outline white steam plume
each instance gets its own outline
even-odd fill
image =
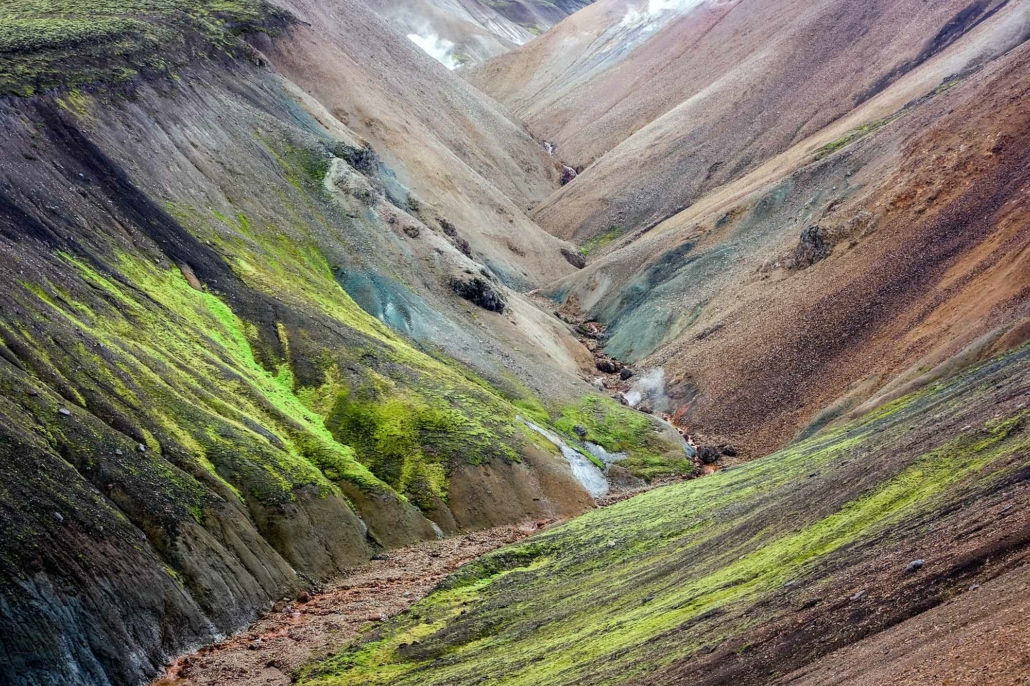
[[[666,20],[676,15],[684,13],[701,4],[702,0],[648,0],[645,6],[629,8],[621,23],[622,27],[637,28],[642,27],[648,30],[653,30],[660,23],[659,19]]]
[[[455,45],[452,41],[440,38],[435,32],[427,32],[426,35],[422,35],[414,33],[407,35],[407,38],[413,42],[419,47],[450,70],[457,68],[459,64],[453,53]]]
[[[649,400],[655,409],[662,409],[666,403],[664,376],[664,370],[660,367],[651,370],[637,378],[630,389],[625,394],[625,399],[630,406],[635,407],[645,400]]]

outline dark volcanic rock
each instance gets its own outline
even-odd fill
[[[574,168],[564,165],[563,164],[560,180],[560,184],[563,186],[569,183],[577,177],[577,172]]]
[[[584,268],[586,265],[586,261],[582,254],[563,247],[560,252],[565,259],[572,265],[580,269]]]
[[[734,457],[738,455],[738,451],[736,447],[730,444],[726,444],[719,447],[719,449],[724,456]]]
[[[700,446],[698,450],[698,456],[702,463],[707,464],[713,464],[721,459],[721,454],[718,447],[711,445]]]
[[[826,258],[830,253],[832,247],[826,240],[819,226],[813,225],[803,230],[798,246],[794,249],[792,269],[804,269]]]
[[[627,380],[634,376],[633,371],[627,367],[624,367],[620,372],[620,379]]]
[[[471,247],[469,243],[466,239],[456,236],[454,239],[454,243],[457,248],[467,257],[472,258],[472,252]]]
[[[598,370],[605,373],[612,374],[619,373],[621,369],[621,365],[611,359],[605,358],[600,358],[595,361],[595,365]]]
[[[461,275],[451,277],[449,282],[452,289],[461,297],[487,310],[502,313],[506,306],[506,302],[497,290],[486,280],[478,276]]]

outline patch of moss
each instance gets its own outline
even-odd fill
[[[906,104],[903,108],[887,116],[851,130],[841,137],[819,148],[815,153],[815,159],[820,160],[849,145],[887,126],[900,118],[919,105],[949,90],[966,78],[971,71],[948,78],[931,92]]]
[[[147,414],[184,446],[193,447],[199,464],[238,493],[248,493],[264,500],[291,499],[293,489],[311,483],[326,492],[335,491],[333,482],[347,480],[373,492],[387,488],[356,460],[352,449],[335,441],[318,415],[304,406],[293,392],[289,371],[270,372],[256,361],[244,324],[217,296],[191,288],[178,270],[163,271],[150,264],[125,257],[120,261],[121,272],[131,277],[132,288],[112,280],[84,263],[66,255],[65,259],[93,288],[109,295],[118,305],[118,310],[76,320],[76,324],[121,356],[120,396],[142,414]],[[162,402],[143,411],[137,396]],[[146,306],[132,296],[144,292],[155,307]],[[250,450],[240,454],[242,437]],[[108,366],[97,364],[98,373]]]
[[[613,225],[598,234],[588,239],[581,244],[580,249],[583,255],[587,255],[607,246],[619,238],[624,234],[625,229],[617,225]]]
[[[886,126],[900,118],[904,113],[903,109],[899,111],[887,116],[856,128],[848,132],[842,137],[831,142],[818,149],[815,154],[815,159],[820,160]]]
[[[99,82],[115,83],[147,71],[171,75],[173,67],[193,59],[223,55],[234,56],[244,49],[237,39],[237,35],[250,31],[277,31],[288,21],[289,15],[283,10],[262,0],[12,0],[5,4],[0,23],[0,93],[28,96],[49,88],[69,88]]]
[[[580,440],[575,427],[586,429],[585,439],[601,446],[611,453],[624,452],[628,457],[619,463],[634,475],[647,480],[665,476],[689,474],[693,471],[693,464],[686,457],[681,447],[669,444],[661,435],[652,419],[646,415],[623,406],[608,398],[590,395],[576,403],[562,408],[554,425],[574,446]]]
[[[728,472],[656,490],[583,516],[463,568],[407,614],[378,628],[375,634],[302,673],[301,683],[328,686],[392,684],[428,686],[485,683],[536,686],[576,683],[625,684],[728,642],[741,655],[754,651],[746,631],[784,613],[793,613],[784,584],[801,582],[815,594],[836,570],[896,546],[890,534],[951,516],[959,517],[970,493],[1004,474],[1027,469],[1030,411],[1008,403],[1008,414],[971,426],[966,424],[971,401],[990,407],[1026,387],[1009,381],[1030,369],[1030,351],[917,393],[885,411]],[[859,458],[876,480],[857,479],[852,461]],[[917,431],[924,448],[915,450],[911,432]]]

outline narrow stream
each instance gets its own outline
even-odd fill
[[[570,464],[573,474],[595,500],[609,493],[609,485],[603,473],[591,460],[569,445],[558,435],[523,418],[519,417],[522,422],[559,448],[562,454]],[[594,446],[612,459],[618,454],[612,455],[599,446]],[[600,459],[604,460],[589,447],[594,444],[588,444],[588,449]]]

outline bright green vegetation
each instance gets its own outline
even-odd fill
[[[336,655],[304,672],[301,683],[331,686],[366,684],[497,684],[530,686],[586,683],[623,684],[657,670],[728,647],[737,656],[750,652],[749,629],[790,614],[806,599],[825,592],[835,575],[893,545],[892,531],[909,531],[956,516],[962,503],[1028,465],[1030,411],[1009,400],[1026,394],[1030,368],[1030,349],[1025,349],[890,405],[838,431],[812,439],[739,468],[654,491],[586,515],[463,568],[424,601]]]
[[[588,239],[581,244],[580,249],[583,255],[587,255],[607,246],[619,238],[624,234],[625,229],[616,225],[612,225],[600,233]]]
[[[526,388],[511,380],[504,395],[483,379],[444,356],[417,350],[377,319],[361,309],[335,281],[332,265],[321,248],[319,215],[290,197],[282,196],[283,215],[294,221],[286,232],[239,212],[231,217],[217,211],[205,216],[186,207],[170,206],[169,211],[194,233],[208,237],[237,259],[235,267],[246,282],[262,292],[274,293],[319,317],[342,323],[353,332],[342,348],[320,351],[314,359],[292,359],[291,364],[306,363],[319,369],[319,382],[293,380],[294,390],[304,406],[317,415],[337,442],[352,448],[358,460],[383,482],[421,507],[431,507],[435,498],[447,501],[447,473],[457,463],[479,464],[497,459],[515,463],[529,431],[516,418],[519,413],[549,423],[548,413]],[[318,193],[326,165],[325,158],[290,143],[261,139],[261,144],[278,161],[285,180],[305,198]],[[300,355],[295,344],[288,347],[288,357]],[[318,348],[328,341],[309,341]],[[290,373],[290,365],[283,364],[283,373]]]
[[[904,109],[899,111],[885,117],[853,129],[840,138],[835,140],[828,144],[823,146],[816,151],[815,156],[817,160],[822,159],[847,146],[886,126],[900,118],[904,113]]]
[[[579,402],[562,408],[559,418],[555,422],[555,426],[573,445],[579,441],[574,428],[578,426],[587,429],[586,440],[600,445],[611,453],[624,452],[629,456],[619,464],[636,476],[649,480],[659,477],[692,473],[694,464],[686,458],[681,446],[671,444],[662,437],[653,421],[646,415],[623,406],[609,398],[598,396],[586,396]]]
[[[339,489],[351,483],[367,494],[396,493],[425,509],[448,499],[448,475],[456,465],[521,461],[521,447],[537,437],[515,418],[520,414],[550,424],[547,410],[516,380],[505,381],[504,392],[442,354],[418,350],[356,304],[338,284],[323,246],[332,224],[316,201],[328,161],[315,150],[271,136],[256,142],[276,160],[282,177],[272,221],[237,210],[200,212],[190,206],[168,203],[165,208],[192,234],[201,238],[227,257],[241,284],[220,286],[234,292],[242,288],[281,304],[281,321],[268,320],[268,307],[231,305],[245,294],[215,294],[204,285],[190,284],[184,271],[123,253],[104,267],[64,254],[69,274],[77,275],[84,286],[78,295],[53,281],[22,283],[40,310],[96,342],[79,347],[73,367],[97,369],[90,377],[74,381],[123,404],[130,415],[153,423],[145,431],[172,437],[189,452],[180,465],[204,470],[239,497],[270,503],[294,501],[296,489],[311,485],[323,494],[343,495]],[[89,118],[93,101],[74,92],[65,95],[66,106],[81,118]],[[114,360],[98,358],[93,349],[98,343]],[[154,439],[150,448],[160,451],[162,442]]]
[[[189,448],[200,464],[237,493],[245,492],[263,500],[292,499],[293,489],[310,483],[328,493],[344,480],[368,492],[399,491],[426,508],[434,495],[446,500],[447,469],[458,460],[478,464],[493,459],[517,461],[525,432],[515,418],[519,410],[478,379],[450,364],[415,351],[357,306],[327,276],[325,286],[337,292],[322,304],[341,321],[363,332],[367,343],[356,351],[342,350],[315,362],[324,366],[322,384],[303,387],[295,378],[288,330],[280,324],[277,331],[287,358],[271,369],[255,357],[255,327],[239,318],[219,297],[191,287],[178,269],[166,270],[124,255],[118,266],[132,287],[105,276],[81,261],[65,258],[92,289],[104,293],[112,306],[101,311],[62,295],[58,286],[27,286],[58,315],[120,356],[119,374],[108,372],[105,364],[95,366],[123,403],[158,421],[160,428]],[[389,373],[367,369],[353,393],[339,371],[343,359],[354,353],[353,367],[374,350]],[[289,293],[291,282],[303,294],[302,279],[280,283],[280,292]]]
[[[969,74],[960,74],[943,82],[931,92],[907,104],[901,109],[887,116],[851,130],[841,137],[819,148],[815,153],[815,159],[820,160],[885,127],[899,119],[917,106],[949,90],[962,81]]]
[[[120,271],[131,279],[132,287],[109,278],[82,262],[66,256],[69,268],[77,270],[88,286],[107,295],[112,307],[101,310],[62,298],[58,287],[36,289],[37,295],[52,305],[52,315],[66,317],[77,329],[87,332],[119,361],[114,370],[98,358],[95,373],[114,390],[122,403],[153,420],[165,432],[175,437],[208,470],[239,494],[241,490],[264,501],[292,500],[294,488],[312,484],[327,493],[335,491],[334,481],[351,481],[366,490],[383,491],[387,488],[356,460],[352,449],[335,441],[317,414],[304,406],[294,391],[288,365],[271,372],[258,362],[248,337],[248,327],[217,296],[191,288],[178,269],[167,271],[126,256],[119,263]]]
[[[195,57],[210,57],[220,54],[232,56],[242,51],[236,36],[247,31],[275,31],[287,21],[287,13],[261,0],[10,0],[5,3],[0,21],[0,94],[29,95],[48,88],[69,87],[98,82],[120,82],[147,71],[171,74],[173,68]]]

